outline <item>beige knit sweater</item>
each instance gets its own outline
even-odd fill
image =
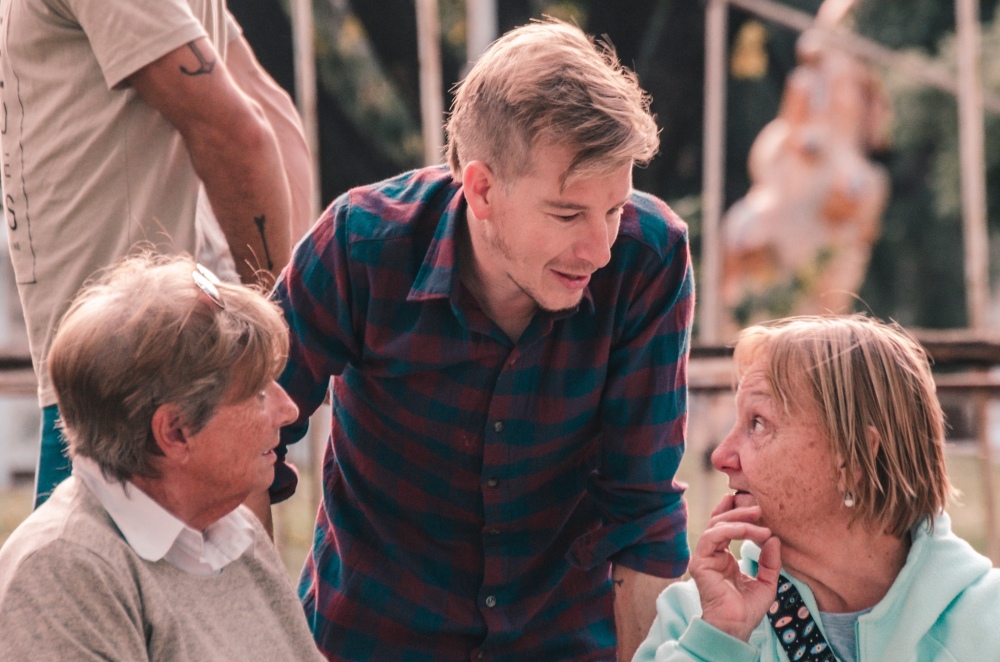
[[[286,572],[270,540],[254,518],[256,542],[244,555],[213,576],[203,577],[184,573],[165,561],[152,563],[137,557],[91,491],[74,477],[62,483],[47,503],[22,523],[0,550],[0,660],[42,662],[72,660],[158,661],[250,661],[321,660]]]

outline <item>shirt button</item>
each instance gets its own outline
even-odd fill
[[[485,603],[487,607],[492,608],[496,606],[497,602],[496,597],[491,595],[485,599]]]
[[[503,432],[504,428],[504,423],[501,421],[496,421],[493,426],[495,432],[499,433]]]
[[[483,660],[484,658],[484,656],[482,652],[478,652],[477,655],[477,660]]]
[[[493,477],[487,480],[487,486],[493,488],[497,487],[499,481],[497,478]]]

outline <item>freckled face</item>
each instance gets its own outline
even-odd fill
[[[839,507],[843,497],[838,488],[838,469],[812,403],[792,403],[791,413],[787,413],[772,393],[758,360],[745,374],[739,387],[736,400],[737,415],[734,427],[712,454],[712,465],[729,476],[729,487],[737,491],[737,506],[759,504],[762,512],[761,524],[770,528],[781,539],[823,524]]]
[[[294,421],[298,414],[296,405],[276,382],[271,381],[258,393],[242,401],[221,405],[201,430],[192,435],[192,458],[187,470],[203,485],[203,496],[206,501],[222,503],[233,502],[235,507],[252,493],[261,491],[270,486],[274,476],[275,452],[281,427]]]
[[[535,150],[532,172],[511,183],[508,190],[495,189],[491,213],[485,227],[489,252],[475,257],[486,272],[500,275],[510,290],[531,300],[542,310],[563,310],[578,305],[593,272],[609,263],[611,247],[617,238],[622,209],[632,192],[632,163],[612,168],[605,173],[572,181],[569,186],[563,187],[561,178],[573,159],[570,152],[560,147],[544,146]]]

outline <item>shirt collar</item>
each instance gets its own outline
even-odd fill
[[[78,456],[73,459],[73,473],[88,487],[108,513],[131,548],[143,559],[152,562],[165,560],[179,569],[192,574],[209,575],[217,573],[248,550],[254,542],[254,532],[251,523],[236,509],[200,532],[188,526],[129,481],[124,484],[106,478],[95,461],[86,457]]]
[[[449,298],[452,293],[457,273],[456,235],[459,222],[465,222],[466,205],[462,185],[453,181],[451,197],[444,209],[415,280],[407,297],[407,301],[424,301],[434,299]]]

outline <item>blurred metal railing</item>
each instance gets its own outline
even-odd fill
[[[0,351],[0,397],[34,395],[37,390],[37,384],[29,356],[6,354]]]
[[[984,400],[1000,397],[1000,371],[991,370],[1000,366],[1000,332],[961,330],[944,331],[912,330],[932,359],[936,384],[940,393],[972,398],[977,405]],[[734,389],[733,375],[729,359],[733,351],[729,346],[696,344],[692,346],[689,370],[689,385],[692,396],[702,395],[724,397]],[[1000,563],[1000,541],[998,537],[992,452],[984,406],[975,406],[974,426],[982,474],[986,537],[989,555],[995,564]],[[36,383],[29,356],[0,354],[0,397],[33,395],[36,391]]]

